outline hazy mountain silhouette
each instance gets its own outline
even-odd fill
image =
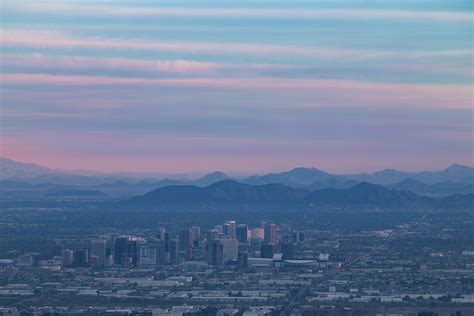
[[[33,178],[39,176],[50,174],[59,175],[63,173],[46,167],[31,163],[25,163],[19,162],[9,159],[0,157],[0,179],[4,179],[21,178],[28,179]]]
[[[454,194],[439,200],[437,204],[438,207],[441,208],[452,209],[450,208],[463,209],[467,209],[472,210],[474,207],[474,193],[469,193],[471,194]]]
[[[461,195],[438,200],[433,198],[420,196],[408,191],[391,190],[382,186],[364,182],[348,189],[324,189],[311,192],[307,190],[293,188],[279,184],[254,185],[244,184],[230,180],[225,180],[203,188],[189,185],[175,186],[170,186],[154,190],[142,196],[138,196],[122,203],[128,207],[147,208],[157,208],[165,206],[205,206],[209,207],[253,205],[260,206],[290,205],[294,207],[346,206],[351,207],[359,207],[364,206],[385,209],[415,209],[436,208],[441,205],[446,208],[461,207],[472,209],[470,202],[472,198],[468,195]]]
[[[294,187],[311,188],[325,187],[326,186],[334,187],[335,183],[340,184],[351,180],[351,184],[365,182],[386,185],[395,184],[407,179],[411,179],[428,184],[433,184],[446,181],[460,182],[466,184],[471,184],[474,180],[474,168],[472,167],[455,164],[445,169],[440,171],[405,172],[392,169],[386,169],[372,173],[366,173],[342,175],[332,174],[313,168],[296,168],[286,172],[274,173],[258,176],[254,176],[238,180],[244,183],[255,184],[260,184],[279,183]],[[333,181],[332,185],[328,184]]]
[[[332,178],[330,174],[315,168],[307,168],[299,167],[286,172],[265,174],[261,176],[253,176],[240,180],[244,183],[252,184],[256,185],[263,184],[278,183],[290,186],[295,186],[297,187],[310,185],[316,181],[323,182],[321,181],[326,181]]]
[[[364,182],[363,182],[349,189],[325,189],[314,191],[309,195],[308,200],[313,203],[318,204],[349,205],[362,205],[373,206],[381,208],[417,208],[429,206],[432,201],[431,199],[421,197],[411,192],[406,191],[390,190],[381,186]]]
[[[474,184],[467,184],[456,182],[443,182],[430,185],[421,182],[413,179],[406,179],[401,182],[385,186],[386,188],[393,189],[401,190],[410,191],[419,195],[441,196],[445,196],[457,193],[464,194],[474,193]]]
[[[198,186],[206,186],[222,181],[229,179],[227,175],[222,172],[218,171],[216,171],[208,174],[201,178],[191,182],[193,183],[191,184]]]
[[[258,186],[239,183],[231,180],[225,180],[203,188],[189,185],[169,186],[152,191],[142,196],[135,197],[129,201],[129,205],[146,206],[152,206],[161,204],[166,205],[170,204],[183,205],[197,204],[214,205],[228,204],[267,203],[271,204],[276,203],[282,203],[301,202],[310,192],[300,189],[294,189],[280,184],[256,185]]]
[[[456,164],[454,164],[449,167],[441,171],[424,171],[416,174],[415,179],[428,184],[433,184],[438,182],[447,181],[454,181],[466,183],[473,183],[474,179],[474,168],[472,167]]]
[[[393,169],[385,169],[377,172],[346,175],[331,174],[315,168],[295,168],[289,171],[259,175],[243,178],[233,178],[238,182],[256,185],[272,184],[277,183],[296,188],[301,188],[311,191],[328,188],[343,189],[348,189],[361,182],[366,182],[385,185],[389,189],[407,190],[421,195],[442,196],[457,193],[473,193],[474,168],[457,164],[440,171],[404,172]],[[190,185],[202,187],[231,178],[221,172],[212,172],[199,179],[163,179],[159,180],[149,179],[118,179],[108,175],[80,172],[87,175],[78,175],[68,171],[47,168],[34,164],[23,163],[0,157],[0,178],[3,182],[0,187],[6,190],[21,189],[19,183],[24,183],[24,187],[28,187],[27,183],[38,185],[27,190],[42,190],[55,185],[70,185],[84,189],[99,190],[109,193],[126,196],[141,194],[163,187],[174,185]]]
[[[391,189],[410,191],[417,194],[421,195],[425,195],[438,194],[442,192],[442,190],[431,185],[426,184],[416,180],[409,178],[408,178],[398,183],[396,183],[389,185],[384,186]]]

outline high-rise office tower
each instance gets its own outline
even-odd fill
[[[165,229],[163,228],[159,228],[157,233],[156,237],[161,240],[164,240]]]
[[[156,240],[152,242],[150,242],[150,246],[154,247],[156,250],[156,262],[158,265],[162,265],[167,263],[166,259],[167,261],[165,250],[165,242],[162,240]]]
[[[91,255],[96,256],[98,259],[98,265],[105,265],[106,263],[106,254],[107,244],[106,240],[93,240],[91,243]]]
[[[63,265],[65,266],[69,266],[73,264],[74,257],[74,253],[73,250],[67,249],[65,250],[63,250],[62,255],[63,261]]]
[[[187,252],[189,247],[192,247],[193,243],[193,234],[191,229],[189,228],[188,228],[180,231],[179,236],[179,250],[182,251]]]
[[[157,250],[155,247],[147,246],[141,246],[139,249],[139,265],[142,267],[152,267],[157,265]]]
[[[236,236],[239,243],[247,243],[248,241],[248,225],[242,224],[240,225],[238,225],[236,229]]]
[[[236,239],[228,238],[222,238],[218,240],[222,243],[223,247],[223,253],[224,261],[235,260],[238,258],[238,242]]]
[[[128,242],[129,236],[120,236],[115,239],[114,256],[114,260],[116,264],[121,264],[122,260],[127,256],[128,256]]]
[[[200,227],[198,226],[192,226],[191,229],[192,231],[192,235],[194,240],[198,240],[200,239],[201,231]]]
[[[226,224],[222,225],[222,234],[226,236],[228,236],[229,232],[229,225],[228,223],[224,223]]]
[[[89,257],[89,262],[90,266],[94,267],[98,267],[102,265],[99,262],[99,257],[98,257],[94,255],[90,254]]]
[[[283,259],[286,260],[293,260],[294,258],[294,247],[293,243],[286,243],[281,245],[281,251],[283,255]]]
[[[223,234],[223,226],[221,225],[215,225],[214,228],[215,229],[218,231],[218,234]]]
[[[170,242],[170,262],[176,262],[177,256],[177,249],[178,243],[176,239],[171,239]]]
[[[170,263],[171,259],[170,258],[170,236],[169,232],[165,232],[164,235],[164,263],[166,264]]]
[[[86,267],[89,263],[89,249],[85,248],[75,248],[73,252],[73,265],[77,267]]]
[[[162,265],[168,262],[166,260],[165,245],[165,241],[157,238],[155,239],[148,239],[146,243],[146,246],[153,249],[154,253],[155,260],[154,264],[157,265]],[[147,265],[151,265],[151,259],[150,260],[146,259],[150,264]],[[143,255],[146,258],[147,253],[145,252]],[[144,266],[141,263],[140,261],[140,266]],[[145,251],[147,250],[142,250]]]
[[[185,254],[185,259],[186,261],[190,261],[193,260],[194,254],[194,248],[191,244],[191,246],[189,246]]]
[[[55,241],[53,245],[52,253],[52,257],[61,257],[62,255],[63,250],[63,246],[61,242],[59,241]]]
[[[106,238],[106,261],[108,261],[109,257],[113,257],[113,247],[114,247],[112,238],[110,236],[107,240]]]
[[[218,240],[213,240],[209,241],[206,247],[206,260],[208,264],[216,266],[222,266],[224,262],[223,250],[223,246],[221,242]]]
[[[227,221],[226,225],[227,227],[227,235],[232,239],[236,239],[236,221]]]
[[[252,242],[257,243],[264,239],[264,229],[262,228],[252,228],[251,231],[251,238]]]
[[[275,244],[277,243],[277,239],[276,224],[270,223],[269,223],[265,225],[264,230],[264,240],[265,244]]]
[[[115,255],[114,259],[116,264],[120,264],[122,265],[126,264],[128,266],[130,261],[131,265],[135,266],[138,264],[139,252],[139,246],[144,243],[143,240],[136,237],[128,236],[121,236],[116,238],[115,243]]]
[[[219,234],[217,230],[216,229],[212,229],[207,232],[207,241],[209,242],[213,240],[217,240],[219,236]]]
[[[238,268],[241,269],[247,269],[248,265],[248,253],[246,252],[242,252],[238,254]]]
[[[141,238],[135,237],[131,237],[129,241],[129,253],[132,260],[132,264],[133,266],[137,266],[138,265],[139,255],[139,247],[143,245],[145,245],[145,240]]]
[[[275,245],[273,244],[265,244],[261,246],[261,248],[260,253],[262,258],[273,258],[273,256],[275,252]]]

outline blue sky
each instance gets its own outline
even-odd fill
[[[78,168],[109,171],[145,171],[182,172],[219,170],[245,172],[275,171],[298,166],[313,166],[335,172],[352,172],[390,167],[408,170],[441,168],[453,163],[473,164],[473,1],[201,1],[25,1],[3,0],[1,22],[1,156],[61,168]]]

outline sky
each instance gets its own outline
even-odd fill
[[[356,172],[392,168],[405,170],[440,169],[454,163],[474,165],[473,100],[473,20],[474,1],[446,0],[327,1],[291,0],[188,1],[176,0],[61,0],[0,0],[1,10],[0,35],[1,50],[0,67],[0,156],[62,169],[84,169],[111,172],[200,172],[216,170],[239,172],[265,172],[289,169],[298,166],[314,167],[333,172]]]

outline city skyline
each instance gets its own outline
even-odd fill
[[[0,0],[0,315],[183,316],[358,316],[453,316],[474,315],[474,0],[236,0]]]
[[[295,1],[221,3],[213,1],[186,2],[118,1],[7,1],[2,2],[1,42],[2,50],[0,156],[61,169],[83,169],[107,172],[149,172],[180,173],[221,171],[243,173],[260,173],[287,170],[298,166],[313,167],[338,173],[373,171],[389,168],[411,171],[443,169],[454,163],[474,165],[472,94],[473,87],[472,18],[472,1],[404,1],[400,2],[354,1],[321,2]]]

